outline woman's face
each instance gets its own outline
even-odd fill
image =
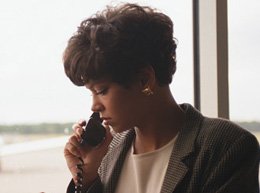
[[[137,125],[140,119],[142,113],[143,95],[141,91],[141,87],[138,83],[132,84],[130,88],[126,88],[116,83],[107,81],[91,81],[84,86],[91,91],[92,95],[92,111],[99,112],[100,116],[104,121],[103,124],[112,126],[115,132],[121,132],[132,128]]]

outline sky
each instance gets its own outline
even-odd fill
[[[112,2],[108,0],[91,1],[87,0],[22,0],[0,1],[0,124],[36,123],[43,122],[73,122],[90,115],[91,100],[90,93],[83,87],[74,86],[65,75],[62,62],[62,54],[70,37],[76,30],[82,20],[102,9]],[[256,120],[260,121],[260,93],[258,89],[260,80],[259,74],[260,70],[259,64],[260,58],[259,50],[260,15],[259,11],[260,5],[259,0],[253,0],[247,1],[238,0],[229,2],[229,27],[230,97],[230,105],[231,119],[251,121]],[[128,1],[152,6],[157,8],[171,17],[174,23],[174,36],[178,39],[177,58],[177,71],[173,79],[171,86],[172,91],[178,103],[187,102],[193,104],[192,46],[192,5],[190,0],[148,0],[146,1]],[[115,4],[120,1],[112,1]]]

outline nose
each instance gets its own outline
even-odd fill
[[[104,105],[96,98],[98,97],[93,96],[92,99],[92,103],[91,110],[94,112],[102,112],[104,109]]]

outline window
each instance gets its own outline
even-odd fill
[[[1,163],[0,180],[1,193],[18,192],[34,193],[39,192],[64,192],[70,179],[70,175],[63,157],[63,147],[67,138],[66,134],[68,130],[67,124],[90,115],[91,98],[84,88],[79,88],[73,85],[64,73],[62,62],[62,53],[70,36],[75,32],[78,25],[83,19],[104,8],[111,1],[101,0],[90,3],[84,0],[73,1],[69,0],[65,1],[57,0],[50,1],[30,0],[10,0],[1,4],[0,13],[1,34],[0,39],[0,86],[1,90],[0,101],[0,144],[1,148],[0,159]],[[131,2],[138,2],[143,5],[150,5],[163,11],[173,19],[175,28],[175,36],[178,40],[177,59],[177,72],[173,80],[171,87],[178,103],[186,102],[193,103],[192,46],[192,5],[190,0],[165,0],[161,1],[153,0],[146,1],[127,1]],[[60,123],[62,127],[56,132],[50,132],[59,127],[54,123]],[[40,132],[41,128],[48,132]]]
[[[260,93],[258,88],[260,80],[259,71],[260,73],[260,56],[258,52],[260,48],[259,42],[260,26],[260,12],[259,14],[260,2],[257,0],[246,1],[239,0],[235,1],[228,1],[229,9],[228,8],[229,18],[229,68],[230,102],[230,116],[231,120],[235,121],[255,134],[260,140],[260,116],[259,112],[260,102]]]

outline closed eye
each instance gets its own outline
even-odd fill
[[[102,89],[98,91],[95,92],[96,95],[103,95],[107,94],[108,90],[108,88],[103,88],[105,89]]]

